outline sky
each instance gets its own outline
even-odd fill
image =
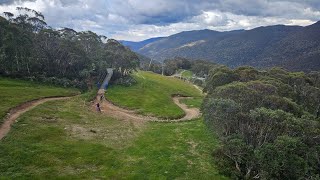
[[[69,27],[78,31],[85,31],[89,30],[105,36],[119,40],[139,41],[153,37],[160,37],[167,36],[184,31],[207,29],[222,31],[227,31],[241,29],[251,29],[256,27],[280,24],[306,26],[314,23],[320,20],[320,0],[0,0],[0,15],[7,11],[17,14],[16,7],[27,7],[42,12],[46,18],[46,22],[53,28]]]

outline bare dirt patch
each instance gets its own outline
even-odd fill
[[[16,119],[24,113],[37,106],[46,102],[56,100],[62,100],[70,98],[71,97],[47,97],[49,98],[44,98],[27,102],[20,105],[16,107],[11,109],[7,116],[5,117],[4,122],[1,126],[0,129],[0,140],[7,135],[11,128],[11,126],[15,121],[16,123]]]

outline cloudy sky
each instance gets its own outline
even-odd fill
[[[277,24],[296,25],[306,26],[320,20],[320,0],[0,0],[0,13],[7,11],[17,13],[16,8],[18,6],[27,7],[41,12],[45,15],[47,23],[54,28],[65,27],[72,28],[79,31],[90,30],[108,37],[120,40],[130,40],[137,41],[153,37],[166,36],[183,31],[189,30],[208,29],[223,31],[239,29],[249,29],[260,26],[264,26]]]

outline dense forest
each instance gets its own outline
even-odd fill
[[[138,56],[115,40],[96,34],[90,31],[78,32],[70,28],[54,29],[47,25],[45,18],[41,13],[27,8],[18,7],[19,14],[15,15],[9,12],[4,12],[4,17],[0,17],[0,74],[4,76],[14,77],[27,79],[65,86],[72,86],[84,89],[92,87],[95,82],[105,74],[106,68],[111,67],[117,70],[115,77],[120,77],[135,69],[139,65]]]
[[[320,177],[320,102],[320,72],[312,72],[308,74],[300,72],[289,72],[280,68],[274,68],[264,71],[259,71],[251,67],[240,67],[233,70],[223,66],[211,69],[207,80],[207,84],[204,90],[208,93],[204,101],[202,109],[204,114],[205,123],[221,141],[221,145],[213,154],[218,166],[222,172],[233,178],[246,179],[319,179]]]

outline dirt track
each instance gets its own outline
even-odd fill
[[[178,105],[185,112],[185,116],[179,119],[160,119],[155,117],[143,116],[138,114],[134,111],[127,110],[119,107],[104,99],[101,104],[102,113],[106,115],[117,119],[128,120],[133,121],[137,123],[142,123],[147,121],[162,122],[176,122],[192,120],[201,116],[199,109],[195,108],[189,108],[184,104],[180,103],[180,99],[191,98],[189,97],[173,97],[174,103]],[[11,128],[11,126],[16,120],[19,116],[33,108],[41,104],[49,101],[69,99],[71,97],[52,97],[50,98],[45,98],[24,103],[10,110],[9,114],[5,118],[3,123],[0,128],[0,140],[7,135]],[[95,106],[96,102],[98,102],[102,92],[100,92],[92,106],[96,112],[96,108]]]
[[[134,111],[129,110],[119,107],[104,99],[103,99],[101,103],[100,98],[100,96],[105,93],[103,91],[99,91],[97,97],[92,106],[95,111],[96,111],[96,103],[100,101],[101,111],[102,113],[114,118],[118,119],[127,120],[129,119],[138,122],[150,121],[159,122],[178,122],[191,120],[197,118],[201,116],[201,114],[198,108],[188,108],[187,105],[180,103],[180,100],[190,98],[192,97],[177,97],[179,96],[173,97],[173,99],[174,103],[178,105],[185,113],[185,116],[179,119],[161,119],[154,117],[147,116],[143,116],[138,114]]]
[[[7,135],[11,128],[11,126],[16,120],[19,116],[33,108],[39,105],[48,101],[59,100],[67,99],[71,97],[52,97],[50,98],[46,98],[35,100],[28,102],[22,104],[10,110],[9,114],[4,118],[4,121],[0,128],[0,140]]]

